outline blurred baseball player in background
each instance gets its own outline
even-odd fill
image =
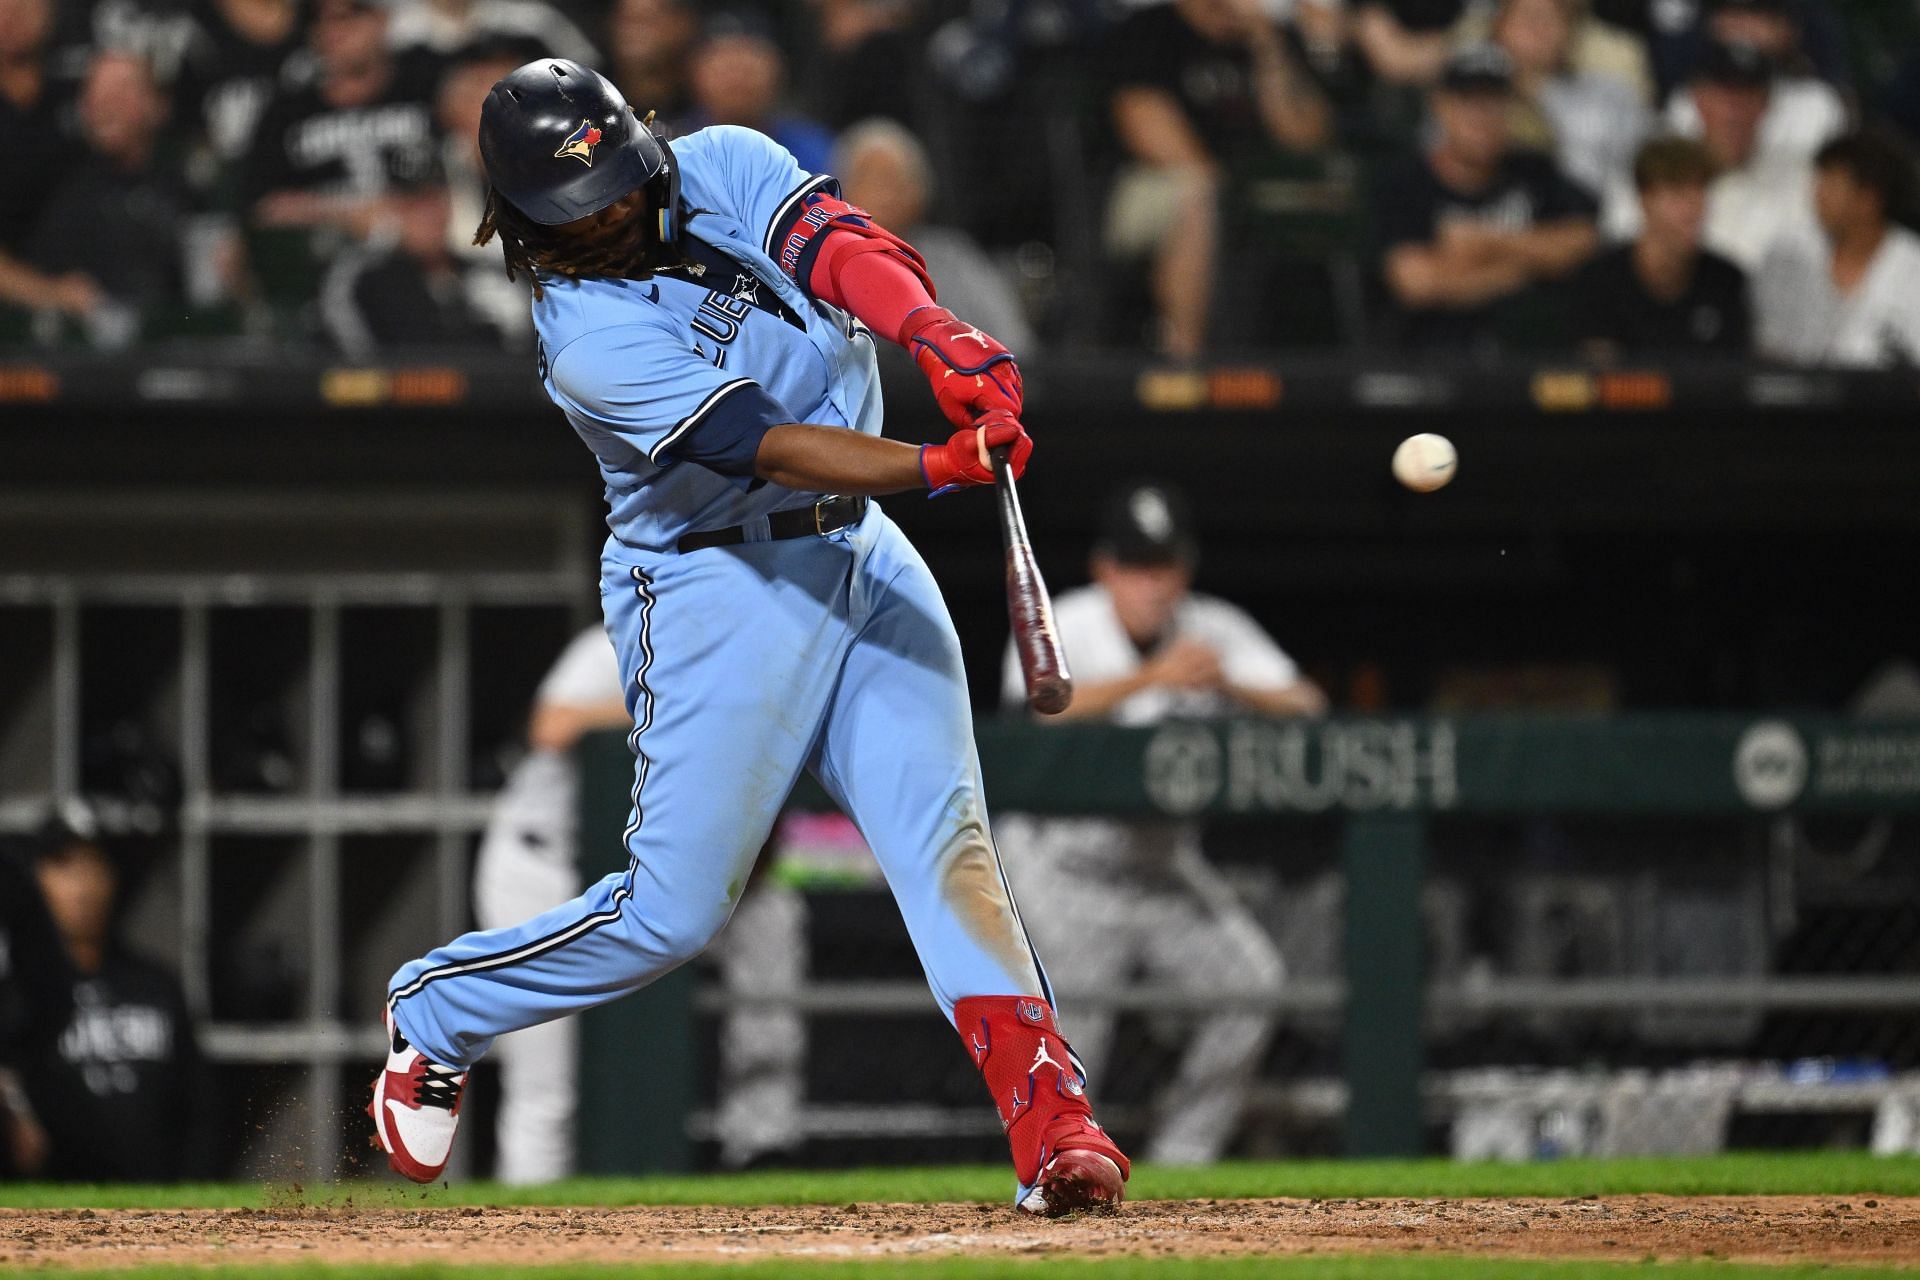
[[[1096,1123],[989,834],[957,635],[927,567],[871,495],[992,484],[991,449],[1018,475],[1033,447],[1018,419],[1022,383],[1009,351],[936,304],[920,257],[760,133],[719,125],[667,143],[647,129],[608,80],[576,63],[542,59],[507,75],[487,97],[479,137],[490,188],[480,239],[499,238],[508,271],[533,277],[540,378],[599,463],[611,509],[600,583],[607,630],[618,656],[636,761],[627,866],[575,899],[517,926],[468,934],[401,968],[388,987],[389,1058],[368,1108],[395,1170],[422,1182],[440,1176],[448,1159],[468,1070],[499,1035],[580,1011],[645,985],[700,952],[724,926],[796,777],[807,768],[856,822],[885,872],[936,997],[984,1075],[1008,1133],[1021,1210],[1050,1214],[1119,1203],[1127,1160]],[[911,349],[955,431],[947,442],[919,447],[882,439],[875,334]]]
[[[582,735],[597,729],[631,727],[617,664],[604,630],[596,627],[576,635],[541,681],[527,726],[528,753],[510,773],[490,815],[474,870],[475,918],[483,929],[503,928],[576,897],[582,889],[578,864],[578,771],[571,754]],[[563,1018],[502,1036],[493,1049],[501,1086],[495,1177],[504,1183],[528,1184],[552,1181],[573,1172],[578,1058],[577,1024]]]
[[[1116,494],[1091,559],[1092,584],[1057,597],[1054,619],[1076,677],[1075,699],[1060,719],[1102,718],[1133,727],[1181,717],[1215,717],[1237,712],[1279,716],[1322,714],[1327,699],[1251,617],[1224,601],[1190,591],[1199,549],[1185,501],[1169,488],[1142,484]],[[1068,994],[1091,995],[1139,974],[1208,994],[1271,995],[1283,981],[1282,959],[1269,937],[1201,853],[1199,825],[1190,821],[1013,815],[997,827],[1011,879],[1023,900],[1048,904],[1030,923],[1035,945],[1054,958],[1052,973]],[[1274,1027],[1267,1013],[1229,1012],[1206,1017],[1190,1044],[1151,1138],[1150,1159],[1174,1164],[1219,1160],[1234,1136],[1249,1082]],[[1111,1046],[1115,1016],[1099,1011],[1073,1016],[1074,1042],[1090,1080],[1100,1080]],[[1009,648],[1002,696],[1009,708],[1026,704],[1018,656]]]

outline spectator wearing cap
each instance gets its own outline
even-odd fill
[[[1767,104],[1759,125],[1756,146],[1763,152],[1805,159],[1848,127],[1847,105],[1833,86],[1813,74],[1798,46],[1797,29],[1787,13],[1785,0],[1720,0],[1707,19],[1708,39],[1701,47],[1697,69],[1687,88],[1676,91],[1667,105],[1667,125],[1672,131],[1687,136],[1701,136],[1705,126],[1695,90],[1702,74],[1726,76],[1729,49],[1741,51],[1739,57],[1765,68],[1767,75]],[[1752,73],[1743,69],[1738,73],[1751,77]]]
[[[1708,188],[1714,173],[1713,161],[1702,144],[1692,139],[1666,138],[1646,143],[1635,160],[1634,177],[1642,214],[1637,240],[1608,250],[1582,268],[1573,288],[1574,332],[1586,351],[1599,360],[1626,356],[1678,357],[1690,355],[1743,356],[1750,351],[1752,328],[1746,275],[1728,259],[1702,247]]]
[[[413,0],[396,8],[388,32],[389,43],[397,50],[422,49],[442,58],[451,57],[470,46],[515,41],[531,45],[530,57],[546,54],[597,67],[601,57],[598,47],[558,8],[541,0]]]
[[[1116,1017],[1073,998],[1096,996],[1139,978],[1188,990],[1199,1008],[1211,997],[1270,998],[1280,987],[1285,967],[1271,939],[1204,855],[1196,822],[1005,816],[995,832],[1016,897],[1049,904],[1045,919],[1028,922],[1032,938],[1069,1010],[1081,1010],[1062,1024],[1075,1053],[1097,1089],[1112,1055]],[[1191,590],[1200,548],[1188,506],[1182,495],[1162,485],[1133,485],[1113,495],[1090,565],[1093,583],[1056,598],[1055,623],[1076,675],[1075,698],[1061,720],[1101,720],[1138,727],[1177,717],[1320,715],[1327,699],[1255,620],[1229,602]],[[1171,1163],[1207,1163],[1221,1158],[1233,1144],[1246,1092],[1275,1024],[1270,1013],[1240,1010],[1202,1015],[1152,1128],[1147,1159]],[[1003,699],[1009,709],[1025,706],[1024,683],[1016,653],[1008,646]]]
[[[1032,329],[1005,274],[968,233],[955,227],[926,222],[934,188],[933,168],[925,150],[911,132],[892,120],[875,118],[856,124],[839,137],[831,170],[841,179],[845,198],[916,247],[939,286],[941,304],[998,337],[1023,360],[1034,353],[1037,344]]]
[[[1920,366],[1920,236],[1893,221],[1896,214],[1911,209],[1914,159],[1899,143],[1876,132],[1855,132],[1831,141],[1816,156],[1813,201],[1824,242],[1818,249],[1800,242],[1777,245],[1763,262],[1755,282],[1762,353],[1798,363],[1848,367]]]
[[[709,21],[692,53],[690,67],[692,107],[684,124],[688,131],[714,124],[741,125],[766,134],[790,153],[803,170],[816,174],[829,172],[833,142],[831,132],[816,120],[781,109],[787,78],[787,61],[765,20],[743,13],[725,13]]]
[[[1114,183],[1107,214],[1106,248],[1117,259],[1149,262],[1159,350],[1178,360],[1194,360],[1205,347],[1220,254],[1220,191],[1235,164],[1270,151],[1317,152],[1331,141],[1332,113],[1324,95],[1258,0],[1179,0],[1132,14],[1113,32],[1106,55],[1111,117],[1127,162]]]
[[[1410,347],[1492,350],[1513,341],[1502,329],[1503,312],[1525,304],[1536,321],[1542,286],[1561,280],[1593,255],[1598,243],[1594,198],[1567,178],[1548,156],[1511,149],[1509,130],[1513,70],[1510,57],[1495,45],[1457,49],[1431,96],[1436,138],[1431,147],[1386,171],[1373,199],[1382,278],[1398,314],[1400,342]]]
[[[1775,85],[1772,61],[1752,45],[1713,42],[1705,45],[1685,92],[1692,118],[1698,121],[1697,135],[1716,164],[1717,175],[1710,188],[1704,243],[1751,274],[1777,240],[1812,241],[1818,234],[1811,215],[1812,168],[1808,157],[1791,148],[1766,148],[1761,137]]]
[[[1740,0],[1660,0],[1645,7],[1646,36],[1663,99],[1686,82],[1703,43],[1711,39],[1756,44],[1797,71],[1811,73],[1842,89],[1850,84],[1847,26],[1830,0],[1762,0],[1758,4]]]
[[[182,179],[159,153],[169,108],[144,61],[131,53],[106,52],[96,55],[86,75],[78,107],[86,154],[50,195],[25,254],[31,263],[51,276],[81,276],[96,285],[96,300],[79,317],[94,345],[115,348],[133,341],[147,326],[185,308],[183,231],[188,206]]]
[[[115,933],[115,910],[120,880],[117,865],[94,834],[56,819],[40,833],[33,863],[37,881],[76,974],[73,1015],[55,1042],[26,1064],[22,1073],[27,1093],[49,1140],[44,1177],[70,1181],[158,1182],[209,1175],[206,1077],[179,982],[168,970],[126,949]]]
[[[280,87],[263,114],[240,187],[257,251],[263,234],[292,237],[320,271],[317,287],[307,282],[305,263],[255,264],[273,292],[296,295],[318,329],[349,355],[365,358],[378,346],[450,338],[459,334],[440,301],[452,276],[444,250],[448,201],[433,110],[440,60],[418,50],[398,56],[388,46],[389,5],[383,0],[317,0],[308,37],[315,69],[309,81]]]
[[[690,53],[700,29],[692,0],[616,0],[606,26],[611,60],[605,72],[639,113],[655,112],[664,125],[677,132],[691,108],[687,69]]]

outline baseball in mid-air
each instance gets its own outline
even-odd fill
[[[1421,433],[1406,438],[1396,449],[1392,459],[1392,472],[1402,485],[1417,492],[1430,492],[1440,489],[1452,480],[1457,469],[1457,456],[1453,445],[1446,437],[1431,433]]]

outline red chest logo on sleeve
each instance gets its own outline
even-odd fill
[[[574,157],[590,167],[593,161],[593,151],[602,138],[602,131],[587,120],[583,120],[579,126],[568,136],[554,154],[555,158]]]

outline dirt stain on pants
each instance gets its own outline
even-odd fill
[[[976,819],[962,822],[941,855],[940,892],[975,942],[1001,965],[1011,980],[1022,985],[1018,991],[1003,994],[1038,994],[1041,988],[1030,946],[1000,872],[998,861],[983,824]]]

